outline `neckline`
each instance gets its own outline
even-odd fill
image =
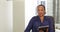
[[[43,24],[45,20],[45,15],[43,21],[42,23],[41,20],[39,16],[38,15],[39,21],[39,22]]]

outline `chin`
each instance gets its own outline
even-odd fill
[[[43,14],[39,14],[40,17],[45,16]]]
[[[41,18],[43,15],[40,15]]]

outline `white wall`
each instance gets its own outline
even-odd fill
[[[0,0],[0,32],[12,32],[12,22],[13,20],[12,20],[13,18],[12,18],[12,6],[11,3],[7,2],[6,0]],[[8,5],[10,5],[8,6]],[[10,7],[9,6],[10,6]]]
[[[7,14],[8,26],[8,32],[13,32],[13,1],[11,0],[9,1],[7,1]]]
[[[28,25],[29,21],[32,17],[36,15],[36,12],[37,0],[33,1],[35,0],[25,0],[25,29],[27,25]]]

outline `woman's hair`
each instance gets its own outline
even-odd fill
[[[38,5],[37,8],[37,10],[39,6],[43,6],[45,11],[45,6],[41,4],[42,5]]]

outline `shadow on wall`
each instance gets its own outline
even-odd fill
[[[25,25],[24,16],[24,1],[22,0],[14,0],[13,3],[13,32],[24,32],[24,26],[25,28],[24,23]]]

